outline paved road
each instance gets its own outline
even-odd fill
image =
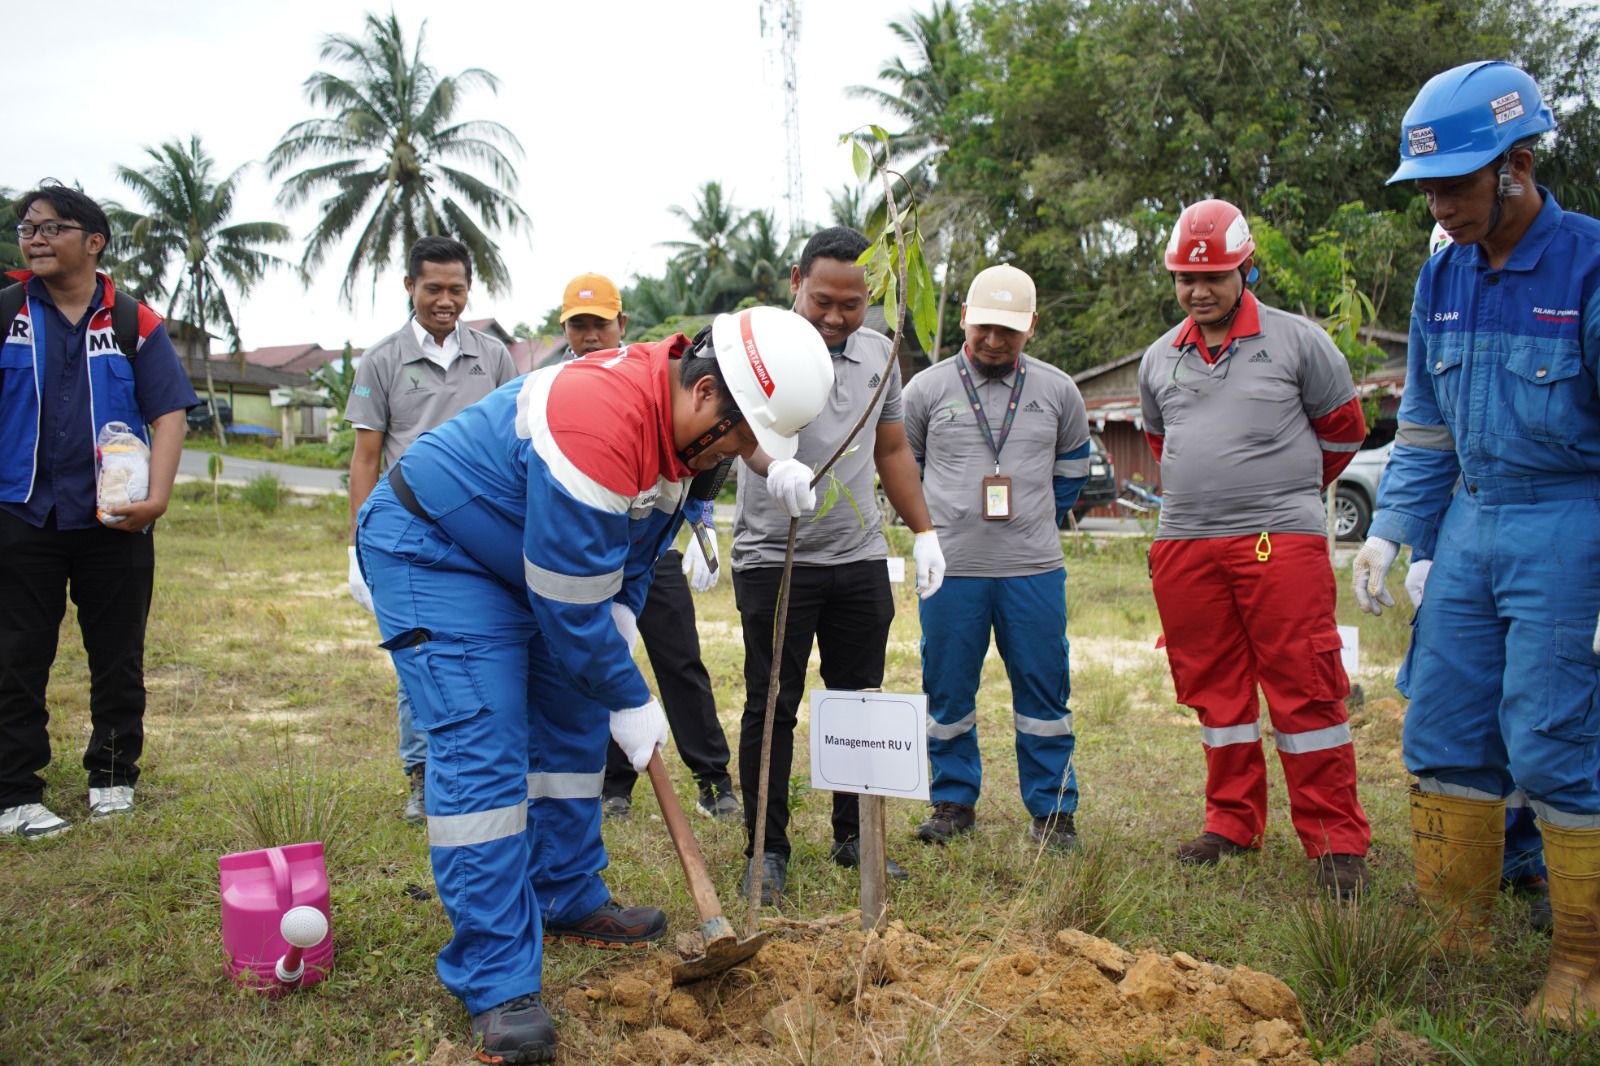
[[[265,474],[271,474],[293,492],[312,495],[341,494],[345,492],[343,470],[318,468],[224,456],[222,474],[218,481],[224,484],[241,486]],[[183,449],[178,471],[177,481],[209,481],[208,464],[210,452],[196,449]]]

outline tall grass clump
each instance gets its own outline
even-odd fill
[[[253,509],[265,514],[275,513],[283,502],[283,488],[279,480],[271,474],[262,474],[245,485],[240,492],[240,499]]]
[[[1421,979],[1426,975],[1436,931],[1430,919],[1391,900],[1365,896],[1348,903],[1338,903],[1329,898],[1317,898],[1295,905],[1285,923],[1284,933],[1308,1026],[1325,1035],[1360,1020],[1379,1006],[1399,1011],[1411,1005]]]
[[[240,835],[245,847],[253,849],[276,847],[311,841],[321,841],[328,852],[348,840],[351,823],[347,797],[350,791],[334,774],[314,764],[301,765],[288,742],[279,743],[271,767],[237,777],[223,794],[230,822]]]
[[[1047,929],[1077,929],[1095,936],[1114,936],[1130,912],[1133,901],[1132,869],[1114,862],[1112,846],[1107,841],[1087,845],[1063,858],[1052,861],[1040,880],[1038,920]]]

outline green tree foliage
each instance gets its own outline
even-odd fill
[[[146,151],[150,163],[141,171],[127,166],[118,167],[118,178],[141,198],[146,214],[118,209],[118,218],[127,223],[125,249],[129,264],[169,294],[168,319],[181,309],[183,319],[201,338],[201,361],[205,364],[208,401],[219,444],[225,443],[221,418],[217,414],[213,376],[205,341],[209,323],[219,323],[235,350],[243,350],[233,308],[271,268],[283,262],[262,247],[289,241],[289,227],[275,221],[230,222],[243,166],[218,181],[213,159],[206,153],[197,134],[186,142],[170,141]]]
[[[15,227],[19,224],[20,220],[15,208],[18,192],[0,186],[0,271],[9,271],[24,268],[24,263]],[[10,281],[0,281],[1,288]]]
[[[475,275],[492,295],[509,288],[508,271],[492,234],[503,227],[515,232],[529,220],[513,197],[518,177],[507,152],[520,157],[522,149],[514,134],[498,122],[457,119],[460,100],[472,88],[498,89],[498,80],[486,70],[474,67],[446,77],[422,59],[424,27],[409,45],[396,16],[367,14],[364,38],[335,33],[324,39],[320,57],[339,69],[313,73],[303,84],[308,101],[332,114],[292,125],[268,156],[268,173],[275,177],[307,159],[320,161],[285,178],[278,201],[290,209],[325,191],[318,222],[307,238],[301,269],[309,274],[348,232],[360,227],[340,288],[341,299],[351,303],[356,280],[367,271],[374,275],[403,260],[413,243],[426,234],[459,238],[471,250]],[[488,181],[462,167],[473,164],[487,171]]]
[[[970,220],[975,267],[1004,259],[1027,269],[1039,285],[1042,323],[1030,351],[1072,370],[1121,356],[1156,337],[1178,313],[1161,262],[1169,228],[1183,206],[1210,195],[1231,199],[1302,253],[1305,268],[1322,270],[1318,249],[1338,245],[1355,291],[1370,294],[1379,323],[1399,327],[1409,310],[1409,282],[1425,253],[1426,213],[1412,189],[1383,185],[1395,162],[1400,118],[1427,76],[1472,59],[1498,55],[1523,65],[1549,89],[1565,130],[1541,153],[1539,174],[1563,181],[1568,201],[1596,187],[1595,18],[1547,0],[1527,4],[1498,0],[1400,5],[1387,0],[1189,0],[975,0],[945,59],[953,68],[932,143],[944,144],[927,210],[956,203]],[[1269,300],[1289,293],[1309,314],[1325,318],[1341,288],[1290,280],[1263,251]]]

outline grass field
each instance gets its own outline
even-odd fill
[[[449,928],[432,889],[424,834],[398,818],[405,785],[395,760],[393,678],[370,619],[345,594],[344,498],[262,512],[234,499],[214,509],[208,487],[186,486],[159,531],[157,592],[149,630],[147,743],[136,815],[90,825],[79,757],[88,732],[88,678],[74,620],[69,616],[51,686],[53,748],[46,803],[78,825],[58,839],[0,844],[0,1063],[425,1062],[442,1035],[463,1042],[467,1018],[432,973]],[[1288,824],[1280,773],[1271,769],[1273,821],[1262,853],[1208,870],[1177,869],[1170,846],[1200,829],[1203,762],[1194,715],[1174,704],[1144,564],[1141,540],[1068,543],[1082,856],[1046,859],[1031,891],[1021,894],[1035,860],[1017,790],[1007,690],[999,661],[991,656],[978,704],[987,781],[976,833],[945,850],[919,846],[909,837],[921,805],[890,803],[890,849],[913,877],[893,890],[892,915],[911,925],[969,930],[979,941],[1003,924],[1043,934],[1074,924],[1127,944],[1279,973],[1300,993],[1317,1053],[1331,1059],[1389,1024],[1431,1040],[1441,1062],[1485,1063],[1600,1062],[1600,1038],[1536,1032],[1519,1015],[1544,971],[1548,941],[1529,929],[1524,905],[1506,900],[1497,919],[1497,952],[1489,960],[1436,959],[1408,968],[1397,953],[1415,924],[1394,670],[1407,642],[1407,611],[1358,617],[1341,577],[1341,622],[1361,624],[1365,705],[1353,713],[1363,801],[1374,826],[1373,889],[1359,909],[1314,907],[1309,868]],[[272,1002],[234,989],[222,973],[216,857],[263,842],[327,841],[337,955],[332,977],[315,990]],[[629,820],[607,826],[612,888],[622,900],[665,904],[675,930],[694,928],[693,909],[645,784]],[[797,782],[788,914],[809,919],[855,906],[855,880],[827,861],[828,800]],[[741,645],[729,582],[697,599],[702,644],[731,741],[742,702]],[[886,689],[920,689],[915,596],[897,585],[898,613],[889,650]],[[694,819],[725,900],[735,910],[741,831]],[[562,946],[546,953],[546,998],[619,962],[608,953]],[[668,753],[685,803],[694,797],[686,772]],[[899,1062],[945,1061],[902,1053]]]

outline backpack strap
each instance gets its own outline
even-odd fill
[[[112,321],[114,336],[117,346],[130,361],[134,359],[138,349],[139,337],[138,329],[139,301],[126,291],[116,290],[112,313]],[[0,314],[0,321],[4,320],[3,314]]]
[[[138,327],[139,302],[132,295],[119,290],[115,294],[112,318],[114,336],[119,349],[130,360],[135,357],[139,342]],[[0,338],[9,333],[10,325],[23,306],[25,297],[25,286],[20,283],[15,283],[0,290]]]

